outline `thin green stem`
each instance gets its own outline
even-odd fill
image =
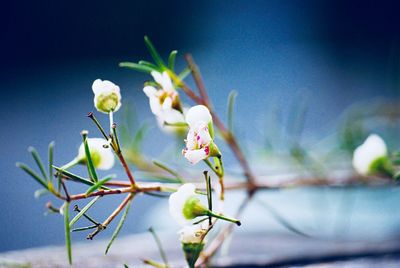
[[[160,253],[162,259],[166,267],[170,266],[168,264],[168,262],[167,257],[163,248],[162,245],[161,241],[156,233],[152,227],[151,228],[150,226],[149,231],[152,235],[156,243]]]
[[[240,220],[232,218],[230,218],[220,214],[217,214],[211,211],[208,211],[207,214],[209,216],[223,220],[234,223],[238,226],[242,225],[241,224]]]
[[[101,125],[97,119],[94,115],[93,112],[90,112],[88,115],[89,118],[92,119],[92,120],[100,131],[105,139],[108,140],[108,137],[104,129]]]

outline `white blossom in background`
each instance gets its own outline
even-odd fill
[[[190,224],[191,220],[197,217],[197,216],[201,216],[206,214],[208,210],[202,205],[198,196],[195,192],[195,185],[191,183],[187,183],[179,187],[178,191],[170,195],[169,200],[169,210],[171,215],[179,224],[183,225]]]
[[[182,150],[183,155],[187,158],[190,163],[195,164],[202,160],[206,159],[210,156],[215,156],[219,154],[219,150],[214,143],[212,137],[211,137],[209,128],[212,123],[212,118],[210,113],[207,107],[203,105],[198,105],[189,109],[186,115],[186,122],[189,126],[189,131],[187,135],[186,141],[186,147]]]
[[[114,155],[109,145],[108,141],[102,138],[88,138],[87,140],[90,153],[92,161],[95,167],[102,170],[107,170],[112,168],[114,164],[115,160]],[[85,150],[83,142],[79,148],[77,159],[82,162],[86,162],[86,157]]]
[[[116,112],[121,106],[121,99],[120,88],[116,85],[110,81],[98,79],[93,82],[92,87],[94,94],[94,105],[98,111],[105,113]]]
[[[359,174],[364,175],[369,175],[374,172],[374,164],[378,161],[388,156],[387,147],[383,139],[379,136],[375,134],[371,134],[365,141],[363,144],[356,148],[353,155],[353,167]]]
[[[161,87],[157,88],[149,85],[144,87],[143,90],[146,95],[149,99],[149,103],[152,113],[156,116],[160,126],[164,126],[166,122],[170,124],[180,123],[184,122],[184,116],[181,110],[179,96],[173,85],[170,77],[166,71],[160,73],[152,70],[151,74],[156,82]]]

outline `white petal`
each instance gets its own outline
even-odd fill
[[[192,150],[196,149],[197,142],[196,139],[195,133],[193,129],[189,129],[187,136],[186,142],[186,146],[187,150]]]
[[[176,91],[175,90],[172,83],[171,79],[167,72],[168,71],[164,71],[162,75],[162,83],[161,83],[164,90],[169,93],[172,92]]]
[[[188,150],[184,151],[184,155],[188,160],[190,163],[195,164],[202,160],[207,158],[208,156],[208,155],[203,147],[202,149],[194,150]]]
[[[100,138],[88,138],[87,140],[89,148],[91,154],[98,154],[100,158],[99,162],[95,167],[99,169],[106,170],[107,170],[113,167],[115,160],[113,153],[110,147],[106,148],[103,147],[103,145],[108,144],[108,141],[104,139]],[[86,157],[84,146],[83,142],[79,148],[77,159],[85,159]]]
[[[196,126],[197,124],[201,122],[207,124],[211,122],[212,118],[210,113],[207,107],[203,105],[196,105],[198,106],[194,106],[189,109],[186,115],[186,121],[189,125],[191,128]]]
[[[368,175],[370,169],[370,165],[376,160],[387,155],[387,148],[385,143],[383,139],[379,136],[375,134],[371,134],[366,140],[363,144],[356,148],[353,155],[353,166],[358,173],[364,175]]]
[[[146,96],[150,98],[155,96],[157,91],[157,89],[152,86],[145,86],[143,89],[143,90],[146,95]]]
[[[169,97],[165,98],[165,99],[162,105],[163,110],[171,110],[172,108],[172,99]]]
[[[179,231],[180,237],[180,242],[183,243],[199,243],[203,242],[202,240],[204,233],[205,235],[206,230],[205,227],[203,230],[202,225],[203,224],[198,224],[194,225],[185,226]]]
[[[152,71],[151,74],[156,82],[161,85],[163,84],[163,78],[162,74],[156,71]]]
[[[180,224],[184,225],[188,223],[189,221],[184,217],[183,212],[183,208],[185,203],[188,198],[194,195],[195,195],[195,185],[190,183],[187,183],[179,187],[178,191],[170,195],[169,200],[169,210],[172,217]]]
[[[184,123],[184,119],[183,114],[179,111],[174,109],[170,109],[168,110],[164,110],[163,113],[163,117],[164,121],[171,124],[178,123]]]
[[[197,139],[198,144],[203,145],[208,145],[212,140],[208,130],[208,127],[203,125],[204,126],[199,127],[198,130],[197,134],[199,138],[198,141]]]
[[[158,97],[150,97],[149,100],[150,108],[153,114],[156,115],[160,115],[162,108]]]

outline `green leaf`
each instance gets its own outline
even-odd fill
[[[34,147],[30,146],[28,149],[28,150],[32,155],[42,174],[44,179],[48,180],[48,176],[47,175],[42,161],[37,151]]]
[[[159,174],[155,174],[150,172],[136,172],[137,176],[143,179],[155,180],[156,181],[161,181],[175,183],[180,183],[179,179],[167,177]]]
[[[112,177],[108,177],[106,178],[101,180],[94,184],[93,186],[89,187],[89,188],[85,193],[85,195],[88,195],[93,192],[100,188],[102,186],[111,179],[112,179]]]
[[[105,253],[106,254],[107,254],[112,244],[118,235],[125,221],[131,205],[133,197],[133,194],[132,197],[129,201],[123,215],[122,216],[112,236],[110,241],[107,246]]]
[[[140,65],[142,65],[150,68],[156,71],[160,71],[160,68],[152,63],[145,61],[142,60],[137,63]]]
[[[97,196],[89,202],[77,215],[73,218],[69,224],[70,228],[72,228],[77,221],[95,204],[99,199],[101,196]]]
[[[97,182],[98,180],[97,174],[92,160],[90,151],[87,139],[87,135],[86,133],[82,133],[83,140],[85,152],[86,160],[86,165],[88,169],[89,176],[92,181]]]
[[[72,250],[70,233],[69,216],[69,207],[70,203],[68,202],[65,203],[64,215],[65,233],[65,240],[68,258],[69,264],[72,265]]]
[[[231,133],[233,133],[233,118],[234,108],[235,100],[237,96],[237,92],[233,90],[234,91],[231,91],[228,97],[228,128]]]
[[[71,229],[71,232],[76,232],[88,230],[97,228],[99,226],[97,225],[93,225],[91,226],[81,227],[73,229]]]
[[[138,64],[137,63],[127,62],[121,62],[120,64],[119,62],[119,67],[128,68],[128,69],[132,69],[139,72],[148,73],[148,74],[152,72],[150,71],[153,71],[153,69],[147,66]]]
[[[184,80],[187,76],[191,74],[191,69],[189,67],[185,67],[181,72],[182,73],[179,73],[178,77],[180,80]]]
[[[133,139],[132,146],[136,151],[140,151],[141,147],[141,144],[145,136],[145,135],[149,128],[148,124],[145,123],[137,130]]]
[[[290,231],[299,235],[306,237],[310,237],[309,235],[299,230],[290,223],[285,219],[274,209],[270,206],[264,201],[260,199],[256,199],[257,202],[264,208],[270,212],[273,217],[274,218],[281,224]]]
[[[87,179],[72,173],[66,170],[64,170],[59,167],[53,165],[54,169],[56,169],[57,172],[71,179],[72,180],[91,186],[95,184],[95,183]],[[111,189],[107,187],[105,187],[107,186],[103,186],[100,188],[107,190]]]
[[[53,170],[54,154],[54,150],[55,142],[53,141],[49,143],[48,150],[48,154],[49,168],[48,166],[49,172],[49,179],[52,180],[53,176]]]
[[[45,188],[48,189],[48,186],[44,179],[43,179],[31,169],[26,165],[22,163],[18,162],[16,164],[17,167],[22,169],[23,170]]]
[[[145,44],[150,53],[150,54],[155,62],[159,67],[164,68],[165,66],[165,64],[159,54],[150,40],[146,35],[144,38],[144,40]]]
[[[169,173],[175,177],[179,182],[183,183],[184,181],[181,175],[176,171],[169,167],[165,164],[157,160],[152,160],[153,164]]]
[[[165,267],[168,267],[168,262],[167,257],[163,248],[161,241],[156,233],[152,227],[151,228],[150,226],[149,231],[152,235],[156,243],[161,257],[164,263]]]
[[[176,56],[178,52],[177,50],[173,50],[170,54],[168,60],[168,66],[171,71],[174,71],[175,63]]]

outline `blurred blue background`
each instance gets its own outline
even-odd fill
[[[56,140],[56,164],[61,165],[75,156],[81,140],[80,131],[87,128],[91,133],[98,133],[86,117],[87,112],[93,110],[91,84],[97,78],[112,80],[122,88],[123,101],[133,102],[140,113],[139,121],[153,120],[141,87],[148,76],[119,68],[118,61],[149,59],[143,43],[143,36],[148,34],[165,58],[172,49],[192,53],[201,69],[211,96],[218,111],[224,114],[226,107],[226,98],[230,90],[235,89],[239,92],[236,120],[240,134],[256,142],[262,139],[263,114],[273,104],[284,111],[306,91],[309,109],[305,127],[305,136],[317,136],[332,130],[340,114],[352,103],[379,98],[395,98],[399,97],[400,65],[400,28],[399,5],[397,1],[236,1],[21,1],[2,3],[0,23],[2,29],[0,86],[2,95],[2,109],[0,113],[2,150],[0,155],[1,181],[0,210],[0,251],[63,243],[63,219],[54,215],[44,216],[46,197],[36,201],[32,194],[39,186],[14,166],[17,161],[33,163],[26,149],[32,144],[45,156],[49,141]],[[140,198],[133,206],[129,221],[123,229],[124,234],[145,231],[147,227],[142,217],[135,217],[154,204],[154,199]],[[122,197],[116,197],[98,203],[100,208],[94,213],[97,218],[105,218]],[[157,138],[146,151],[156,156],[157,147],[165,145]],[[85,240],[79,234],[74,240]],[[107,118],[98,116],[106,124]],[[163,135],[155,128],[153,133]],[[178,64],[184,65],[181,57]]]

